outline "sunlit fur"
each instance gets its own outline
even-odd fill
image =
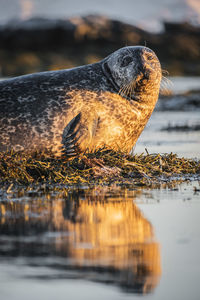
[[[87,150],[92,151],[104,147],[127,152],[131,151],[152,113],[158,99],[161,77],[161,68],[159,60],[153,51],[147,47],[137,46],[130,46],[119,49],[101,61],[96,63],[75,68],[57,71],[39,73],[21,76],[0,82],[0,151],[12,150],[23,151],[48,150],[59,156],[63,154],[70,157]]]

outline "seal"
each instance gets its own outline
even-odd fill
[[[154,108],[158,98],[161,78],[161,67],[158,58],[151,49],[141,46],[130,46],[119,49],[101,61],[96,63],[69,69],[31,74],[0,81],[0,150],[28,151],[45,150],[51,151],[56,155],[60,155],[64,152],[66,156],[73,156],[86,150],[92,151],[104,147],[120,151],[130,152],[144,128]]]

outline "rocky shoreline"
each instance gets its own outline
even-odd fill
[[[83,64],[92,63],[104,57],[119,48],[128,45],[146,45],[154,50],[157,54],[161,62],[163,68],[168,70],[171,75],[200,75],[200,28],[187,23],[164,23],[164,31],[158,34],[147,32],[135,26],[116,20],[108,19],[107,17],[95,15],[91,15],[83,17],[76,17],[65,20],[54,20],[42,18],[35,18],[24,21],[16,20],[0,26],[0,72],[2,77],[11,76],[15,76],[27,73],[56,69],[67,68]]]
[[[156,111],[193,111],[200,110],[200,90],[192,90],[187,92],[176,94],[163,95],[161,94],[155,108]]]

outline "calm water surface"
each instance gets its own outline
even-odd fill
[[[200,130],[194,131],[162,131],[162,129],[167,127],[170,123],[171,126],[181,125],[185,125],[192,126],[190,125],[200,124],[200,111],[188,111],[184,112],[180,111],[154,111],[150,119],[140,137],[138,141],[134,150],[134,153],[138,153],[145,152],[145,148],[147,148],[149,153],[176,153],[179,157],[196,158],[200,159]]]
[[[148,299],[188,299],[195,300],[199,299],[200,287],[199,283],[200,271],[200,228],[199,224],[200,192],[194,191],[194,187],[200,188],[198,181],[188,184],[182,184],[178,188],[149,190],[129,190],[117,187],[97,187],[93,189],[67,190],[55,195],[43,195],[33,191],[26,193],[20,191],[15,195],[1,195],[0,210],[0,291],[2,300],[21,299],[80,299]]]

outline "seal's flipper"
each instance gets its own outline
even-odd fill
[[[91,150],[93,137],[95,136],[98,125],[98,121],[99,119],[95,111],[88,111],[88,110],[80,113],[73,118],[68,124],[65,128],[63,132],[62,142],[63,146],[63,154],[70,157],[75,156],[81,152],[85,151],[87,149]]]
[[[81,114],[80,112],[79,114],[72,119],[65,128],[63,134],[62,140],[63,148],[63,154],[67,156],[74,156],[78,154],[78,148],[76,136],[78,131],[78,123],[80,122]]]

